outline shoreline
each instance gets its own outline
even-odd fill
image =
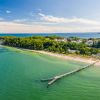
[[[51,56],[52,56],[63,59],[68,60],[72,60],[82,62],[91,64],[92,63],[93,63],[99,59],[91,58],[93,57],[89,58],[85,58],[84,56],[84,58],[80,56],[76,56],[74,55],[70,56],[70,55],[59,54],[45,51],[31,50],[31,51],[39,53],[44,54]],[[100,64],[100,60],[99,62],[94,65],[99,66]]]
[[[47,51],[35,50],[26,49],[14,47],[4,46],[10,48],[15,48],[19,50],[30,51],[32,52],[44,54],[50,56],[56,57],[61,59],[70,60],[77,61],[85,63],[89,63],[89,64],[93,63],[98,60],[98,59],[90,57],[82,57],[78,55],[67,55],[55,53],[49,52]],[[94,65],[99,66],[100,66],[100,60],[99,62]]]

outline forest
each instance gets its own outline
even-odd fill
[[[87,56],[95,55],[100,53],[100,39],[95,39],[97,40],[91,39],[92,40],[95,41],[92,43],[94,44],[90,45],[89,45],[85,42],[89,40],[88,39],[86,40],[87,39],[82,39],[75,37],[66,38],[66,39],[62,37],[54,36],[40,36],[24,37],[17,37],[7,36],[5,37],[0,37],[0,41],[1,40],[4,42],[1,44],[14,47],[29,49],[36,50],[42,50],[51,52],[55,52],[65,54],[76,53],[74,54],[89,55]],[[81,42],[76,42],[80,40],[81,40]],[[98,42],[94,42],[96,41]]]

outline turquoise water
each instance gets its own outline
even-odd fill
[[[85,70],[60,80],[47,89],[47,87],[46,89],[47,83],[42,83],[41,84],[40,79],[47,78],[67,72],[68,72],[76,68],[82,67],[83,66],[87,64],[73,61],[68,61],[56,58],[57,57],[50,57],[46,55],[38,54],[24,51],[12,50],[5,48],[1,48],[0,51],[0,100],[99,100],[100,96],[100,67],[96,66]]]
[[[0,36],[11,36],[24,37],[37,36],[52,36],[53,35],[65,37],[65,38],[70,37],[74,37],[87,38],[100,38],[100,33],[94,32],[89,32],[91,33],[85,32],[83,33],[51,33],[53,34],[47,33],[48,34],[44,33],[37,33],[39,34],[35,33],[17,33],[19,34],[15,33],[14,34],[8,33],[9,34],[4,33],[0,33]]]

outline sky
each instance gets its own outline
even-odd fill
[[[100,0],[0,0],[0,33],[58,33],[75,32],[100,32]]]

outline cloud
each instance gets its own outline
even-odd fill
[[[90,20],[88,19],[75,17],[73,18],[69,18],[57,17],[50,15],[46,15],[42,13],[38,13],[40,14],[38,15],[42,17],[40,19],[43,21],[49,22],[62,23],[75,23],[80,24],[93,25],[100,25],[100,22],[94,20]]]
[[[6,10],[6,13],[9,14],[12,12],[10,10]]]
[[[15,22],[20,23],[28,21],[28,19],[16,19],[12,21]]]
[[[0,32],[7,33],[31,33],[44,32],[51,32],[52,31],[48,26],[38,25],[35,24],[35,25],[22,24],[13,22],[0,22]]]
[[[4,22],[0,22],[0,32],[7,33],[47,33],[62,32],[88,32],[92,31],[96,32],[100,31],[100,26],[96,27],[83,27],[75,26],[77,27],[63,26],[54,26],[50,25],[52,26],[37,24],[30,25],[28,24],[24,24],[13,22],[8,22],[4,21],[6,22],[2,21]]]
[[[0,21],[3,21],[4,19],[5,18],[1,18],[0,16]]]
[[[44,11],[40,8],[36,9],[35,9],[29,13],[29,16],[33,17],[37,16],[38,18],[38,13],[42,13],[40,12]]]
[[[0,32],[3,33],[49,33],[60,32],[58,33],[63,32],[96,32],[100,31],[100,25],[98,20],[98,22],[93,20],[88,20],[88,19],[73,17],[75,18],[64,18],[56,17],[39,13],[38,20],[36,18],[35,20],[27,18],[28,19],[22,18],[24,19],[17,19],[10,21],[5,20],[4,18],[0,18]],[[78,24],[76,23],[80,23],[83,25]],[[72,23],[72,25],[69,24]],[[60,24],[63,23],[65,24]]]

